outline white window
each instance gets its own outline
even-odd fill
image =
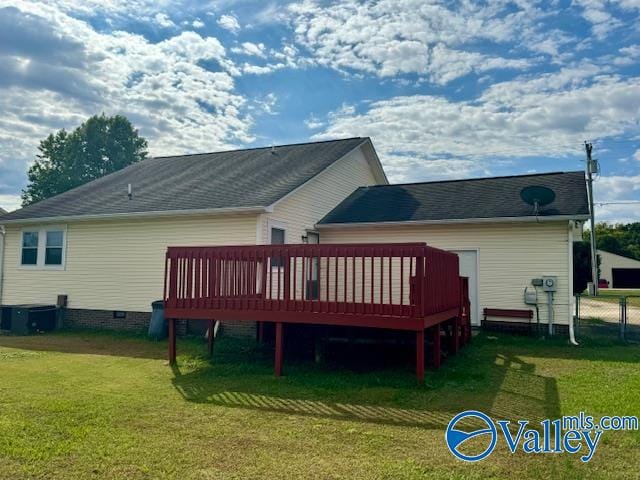
[[[65,263],[66,229],[63,227],[48,227],[44,228],[36,228],[26,229],[22,231],[21,258],[20,265],[24,267],[33,268],[63,269]]]
[[[61,266],[62,264],[64,241],[64,231],[60,230],[52,230],[46,232],[45,255],[44,264],[48,266],[51,265],[56,265]]]
[[[38,256],[39,232],[37,231],[24,231],[22,235],[22,256],[21,265],[37,265]]]

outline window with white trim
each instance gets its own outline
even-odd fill
[[[46,231],[45,256],[44,264],[47,266],[54,265],[62,266],[64,239],[64,231],[59,230]]]
[[[39,231],[24,231],[22,234],[22,256],[21,265],[37,265],[38,257]]]
[[[48,227],[37,229],[26,229],[22,231],[21,258],[21,265],[25,267],[34,267],[59,269],[64,267],[65,257],[65,243],[66,229],[61,227]]]

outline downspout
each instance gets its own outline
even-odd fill
[[[4,265],[5,237],[6,233],[4,225],[0,225],[0,306],[2,303],[3,294],[4,274]]]
[[[568,254],[569,264],[568,275],[569,283],[568,287],[569,297],[568,301],[569,311],[569,340],[572,345],[577,346],[579,345],[575,338],[574,321],[573,316],[574,308],[573,299],[574,301],[573,282],[573,230],[575,223],[574,221],[569,221],[568,224],[569,228],[568,235]]]

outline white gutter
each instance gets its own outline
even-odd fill
[[[569,340],[572,345],[577,346],[579,345],[575,338],[575,334],[573,314],[574,310],[573,281],[573,234],[574,222],[570,221],[568,223],[568,257],[569,261],[568,276],[568,293],[569,297],[568,301],[569,311]]]
[[[235,207],[204,209],[182,210],[174,210],[139,212],[118,213],[110,214],[75,215],[18,219],[0,220],[0,225],[5,224],[32,224],[56,222],[81,221],[102,220],[125,220],[133,218],[137,219],[148,218],[156,218],[178,216],[226,215],[239,214],[257,214],[271,211],[270,207],[259,206],[251,207]]]
[[[459,224],[509,223],[516,222],[536,222],[541,223],[546,222],[574,220],[586,220],[590,217],[587,215],[554,215],[552,216],[543,216],[537,217],[533,216],[517,217],[499,217],[477,218],[448,219],[436,220],[418,220],[396,221],[370,222],[336,223],[332,223],[316,224],[316,228],[320,229],[337,228],[351,228],[397,226],[428,225]]]

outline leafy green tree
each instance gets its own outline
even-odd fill
[[[596,223],[596,242],[597,248],[612,253],[640,260],[640,222],[625,224],[617,224],[613,225],[604,223]],[[584,240],[588,240],[590,231],[586,230],[583,237]]]
[[[126,117],[119,115],[108,117],[102,114],[92,117],[70,133],[63,129],[41,141],[36,162],[29,168],[28,175],[29,184],[22,193],[22,204],[26,206],[59,194],[147,158],[147,141],[141,137]]]

